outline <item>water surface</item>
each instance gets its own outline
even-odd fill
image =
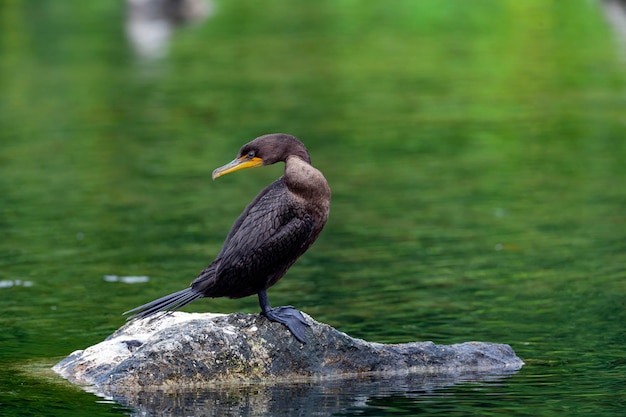
[[[452,415],[622,415],[625,408],[626,237],[626,75],[622,44],[597,3],[585,1],[394,1],[319,1],[309,5],[276,0],[263,3],[217,1],[206,20],[176,29],[162,57],[137,56],[125,37],[123,5],[116,2],[75,2],[37,1],[9,2],[0,7],[0,327],[0,404],[4,415],[130,415],[134,410],[80,390],[40,372],[71,352],[101,341],[123,323],[122,311],[184,287],[217,253],[232,221],[261,188],[280,175],[280,166],[247,171],[210,181],[210,171],[233,158],[242,143],[264,133],[282,131],[301,137],[333,189],[332,217],[317,243],[269,293],[273,304],[291,304],[353,336],[388,343],[429,340],[442,344],[476,340],[510,344],[527,365],[515,375],[442,381],[354,381],[336,386],[297,385],[284,389],[261,387],[199,393],[175,401],[205,405],[207,415],[279,413],[292,398],[305,398],[286,415],[414,415],[420,413]],[[185,311],[257,312],[256,297],[239,300],[199,300]]]

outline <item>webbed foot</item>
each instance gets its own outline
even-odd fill
[[[305,329],[309,326],[301,312],[291,306],[281,306],[283,307],[270,308],[262,312],[269,320],[281,323],[288,327],[294,336],[302,343],[306,343]]]

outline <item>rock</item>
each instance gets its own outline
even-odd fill
[[[477,342],[473,342],[444,346],[428,342],[416,342],[401,344],[379,344],[353,338],[305,315],[310,326],[307,330],[308,344],[299,343],[283,325],[271,322],[262,316],[239,313],[225,315],[176,312],[166,316],[133,321],[125,325],[102,342],[81,351],[76,351],[54,366],[53,370],[73,383],[91,386],[93,391],[111,394],[141,392],[149,390],[178,391],[221,383],[244,382],[314,381],[368,374],[390,375],[433,374],[459,375],[463,373],[494,370],[517,370],[524,364],[508,345]]]

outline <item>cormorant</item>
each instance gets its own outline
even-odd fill
[[[135,313],[128,319],[143,318],[160,312],[176,310],[199,298],[208,297],[220,297],[239,298],[257,293],[262,314],[270,320],[285,324],[298,340],[305,344],[305,329],[308,325],[300,311],[288,306],[271,308],[267,295],[267,289],[279,281],[296,261],[314,242],[325,225],[329,213],[331,193],[328,183],[321,172],[312,166],[308,152],[302,142],[293,136],[285,134],[269,134],[257,138],[243,146],[233,161],[213,171],[213,179],[237,170],[285,162],[284,174],[258,194],[234,223],[219,253],[213,262],[201,272],[188,288],[135,308],[125,313]]]

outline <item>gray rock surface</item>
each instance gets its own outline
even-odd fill
[[[152,391],[178,391],[224,383],[245,382],[316,381],[335,378],[377,374],[382,375],[451,375],[492,370],[503,371],[520,369],[523,363],[508,345],[476,342],[444,346],[428,342],[415,342],[403,344],[379,344],[353,338],[305,315],[310,325],[307,331],[308,344],[300,344],[283,325],[271,322],[262,316],[239,313],[225,315],[176,312],[168,316],[138,320],[125,325],[101,343],[73,353],[53,367],[54,371],[75,384],[91,386],[93,391],[111,394]]]

